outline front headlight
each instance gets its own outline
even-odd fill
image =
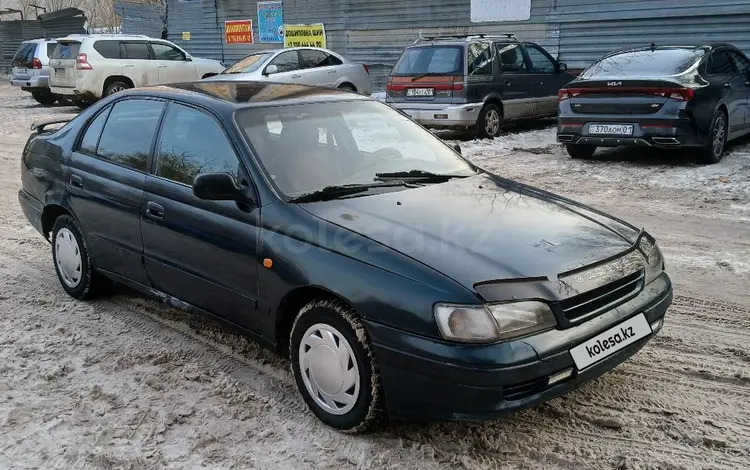
[[[479,306],[468,306],[441,304],[435,305],[435,316],[441,334],[445,339],[466,342],[483,343],[500,341],[522,336],[535,332],[554,327],[556,323],[554,316],[548,305],[541,302],[531,301]]]
[[[648,284],[661,275],[664,269],[664,262],[662,254],[654,239],[653,239],[645,235],[640,238],[639,247],[647,259],[645,270],[645,283]]]

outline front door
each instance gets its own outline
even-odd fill
[[[514,42],[496,43],[496,52],[500,62],[502,89],[502,96],[504,119],[508,120],[526,118],[533,116],[536,108],[535,85],[535,78],[529,72],[521,44]]]
[[[299,54],[297,50],[290,51],[286,51],[281,53],[271,60],[264,70],[265,71],[272,65],[276,66],[276,72],[267,76],[268,80],[275,82],[286,83],[298,83],[302,75],[300,69]]]
[[[540,116],[549,115],[556,115],[558,108],[558,92],[566,84],[569,79],[569,75],[558,71],[557,63],[546,51],[536,44],[526,43],[525,48],[529,61],[528,65],[530,73],[534,77],[535,91],[535,96],[537,100],[537,106],[535,114]]]
[[[195,64],[189,60],[184,52],[166,43],[158,42],[149,42],[158,71],[158,84],[186,82],[197,80],[201,78],[197,76]]]
[[[227,172],[233,175],[238,183],[251,187],[248,175],[222,125],[205,111],[172,102],[165,117],[159,141],[156,146],[153,174],[146,178],[144,200],[141,210],[145,268],[155,288],[176,298],[222,317],[238,325],[255,330],[259,329],[256,301],[258,292],[257,279],[258,260],[257,255],[260,209],[227,201],[209,201],[197,199],[192,193],[192,182],[199,173]]]
[[[149,284],[143,265],[143,245],[141,237],[140,211],[153,139],[165,105],[163,101],[139,99],[129,99],[119,101],[100,112],[88,126],[79,145],[71,155],[67,185],[72,209],[82,226],[95,267],[124,277],[144,285]]]

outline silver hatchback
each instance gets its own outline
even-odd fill
[[[49,60],[57,44],[55,39],[34,39],[21,42],[12,60],[12,67],[11,84],[31,93],[32,97],[42,105],[53,105],[58,97],[51,92],[49,86]]]
[[[352,62],[331,50],[311,47],[300,47],[262,51],[251,54],[238,61],[218,75],[204,80],[265,81],[327,87],[343,89],[366,95],[372,94],[372,86],[368,70],[365,65]]]

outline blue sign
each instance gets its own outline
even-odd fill
[[[282,1],[265,1],[257,3],[259,38],[259,43],[284,43],[283,32]]]

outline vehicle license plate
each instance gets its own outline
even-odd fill
[[[407,97],[430,97],[434,96],[434,88],[413,88],[409,89],[408,88],[406,93]]]
[[[65,69],[63,68],[55,68],[55,75],[58,77],[63,77],[67,74],[65,74]]]
[[[19,74],[26,74],[27,72],[27,68],[16,68],[16,72]]]
[[[598,134],[621,135],[632,135],[634,127],[633,125],[619,124],[589,124],[589,134]]]
[[[635,342],[650,335],[652,332],[651,327],[642,312],[634,317],[613,327],[591,339],[571,349],[570,353],[578,369],[583,370]]]

